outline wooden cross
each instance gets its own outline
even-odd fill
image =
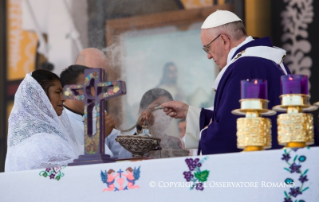
[[[105,73],[103,69],[99,68],[90,68],[85,70],[85,81],[83,85],[68,85],[64,86],[64,97],[67,99],[80,100],[85,102],[84,111],[84,138],[85,142],[84,149],[84,155],[82,155],[72,163],[68,165],[79,165],[97,163],[110,162],[114,162],[109,155],[105,155],[105,116],[104,118],[105,101],[112,98],[126,94],[126,86],[124,81],[107,82],[103,82],[105,79]],[[93,134],[93,125],[92,121],[93,119],[92,112],[95,105],[95,107],[97,112],[96,117],[96,134]],[[84,93],[83,95],[80,95],[77,90],[83,89]],[[95,94],[92,94],[92,89],[94,89]]]

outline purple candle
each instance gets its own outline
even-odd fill
[[[281,76],[281,94],[303,94],[308,95],[308,77],[305,75],[283,75],[285,76]]]
[[[241,83],[241,99],[266,99],[266,101],[268,97],[267,92],[267,82],[266,80],[258,79],[248,79],[246,80],[242,80]]]

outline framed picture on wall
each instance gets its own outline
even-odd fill
[[[118,118],[117,123],[123,129],[135,124],[138,118],[139,106],[142,97],[145,92],[153,88],[161,88],[166,90],[172,95],[173,99],[184,102],[190,105],[205,108],[213,106],[214,94],[212,86],[219,70],[215,65],[213,60],[208,60],[207,55],[202,49],[200,37],[201,25],[207,16],[218,9],[229,10],[233,10],[232,4],[225,4],[223,5],[215,6],[198,9],[184,10],[134,17],[110,20],[106,22],[106,38],[108,46],[106,51],[109,59],[108,80],[122,80],[126,82],[127,86],[127,94],[119,98],[109,101],[108,106],[108,110],[113,116]],[[169,135],[178,136],[177,128]]]

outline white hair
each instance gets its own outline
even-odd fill
[[[216,36],[220,34],[226,34],[231,38],[234,40],[238,40],[244,36],[248,36],[247,35],[245,27],[241,21],[236,21],[238,22],[233,22],[229,23],[216,27],[208,29],[210,33],[216,35]]]

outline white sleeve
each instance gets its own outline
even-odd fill
[[[189,106],[189,107],[186,119],[186,125],[185,144],[185,149],[197,149],[198,147],[199,142],[200,138],[199,124],[199,120],[201,109],[202,108],[192,107],[194,106]]]
[[[8,148],[7,156],[6,157],[5,172],[26,170],[46,168],[62,166],[65,166],[69,163],[73,162],[73,159],[78,158],[74,152],[67,142],[58,136],[56,135],[45,133],[38,133],[18,144],[14,146]]]
[[[119,153],[122,147],[115,139],[118,138],[116,137],[122,133],[119,130],[113,129],[111,133],[105,138],[105,154],[109,154],[110,155],[114,158],[118,158]],[[106,153],[107,151],[107,149],[109,153]]]

